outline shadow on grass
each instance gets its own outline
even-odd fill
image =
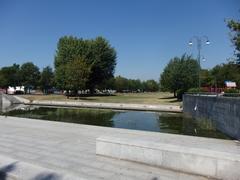
[[[175,97],[171,96],[169,97],[162,97],[157,99],[175,99]]]
[[[75,97],[74,99],[77,100],[75,99],[84,100],[90,101],[97,100],[96,98],[92,98],[84,97],[78,97],[80,98]]]
[[[10,173],[10,172],[15,170],[16,166],[16,164],[17,162],[10,164],[5,166],[1,168],[0,169],[0,180],[7,180],[8,179],[8,175],[6,174]]]
[[[168,101],[171,103],[181,102],[181,100],[176,99],[174,100]]]

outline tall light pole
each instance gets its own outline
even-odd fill
[[[210,41],[209,41],[207,36],[200,36],[202,37],[196,36],[194,36],[190,39],[189,44],[191,47],[193,44],[193,40],[196,40],[196,42],[198,53],[197,62],[198,60],[198,91],[200,94],[200,87],[201,85],[200,78],[201,64],[200,65],[201,58],[201,54],[202,44],[204,41],[206,45],[209,45],[210,43]]]

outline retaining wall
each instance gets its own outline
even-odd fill
[[[202,118],[207,119],[213,123],[216,127],[217,129],[226,134],[234,138],[239,139],[240,139],[240,98],[238,97],[231,97],[217,96],[197,95],[185,94],[183,97],[183,110],[184,114],[189,115],[195,118]]]

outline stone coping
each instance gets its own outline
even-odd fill
[[[159,105],[141,104],[137,104],[117,103],[106,103],[88,102],[84,102],[58,101],[37,100],[36,100],[33,101],[29,103],[24,103],[27,105],[34,105],[51,106],[70,107],[74,107],[93,108],[111,109],[128,110],[132,110],[151,111],[156,111],[171,112],[175,112],[179,113],[182,112],[182,108],[179,107],[181,106],[171,105]]]

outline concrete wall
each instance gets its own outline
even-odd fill
[[[195,118],[202,118],[207,119],[213,123],[216,127],[217,129],[230,136],[237,139],[240,139],[240,99],[239,97],[207,96],[202,96],[186,94],[183,97],[183,110],[184,114],[189,115]]]
[[[8,111],[14,108],[18,105],[22,103],[21,102],[19,99],[12,95],[8,95],[1,93],[0,94],[0,111],[3,112]]]

